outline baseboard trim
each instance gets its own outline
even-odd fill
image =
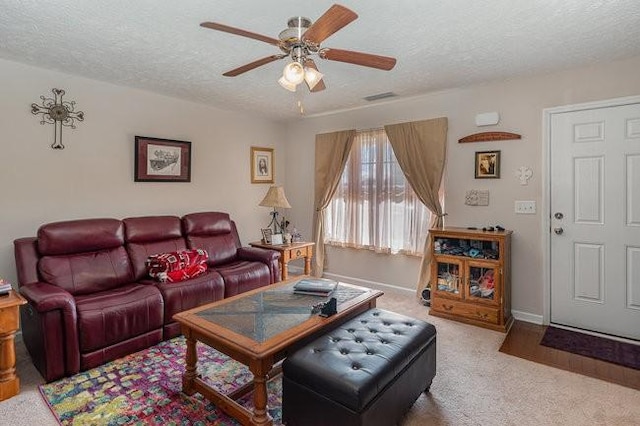
[[[383,290],[386,288],[391,289],[398,291],[407,292],[407,294],[415,294],[415,290],[386,283],[369,280],[361,279],[353,277],[330,273],[326,273],[322,276],[347,283]]]
[[[533,314],[528,312],[513,310],[512,311],[513,318],[517,320],[535,324],[540,325],[544,324],[542,315]]]

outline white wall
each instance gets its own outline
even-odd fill
[[[205,106],[150,93],[6,61],[0,59],[0,80],[3,86],[0,101],[0,144],[2,156],[0,171],[0,276],[15,282],[15,268],[12,241],[17,237],[34,236],[41,223],[79,218],[106,217],[123,218],[129,216],[165,214],[180,215],[197,211],[226,211],[237,223],[240,235],[244,243],[260,238],[260,231],[269,221],[268,209],[258,206],[269,185],[250,183],[250,146],[274,147],[276,155],[276,182],[284,183],[284,126],[260,118]],[[192,174],[190,183],[159,183],[133,182],[134,135],[192,141]],[[66,89],[65,101],[77,101],[77,109],[85,112],[87,118],[74,129],[65,128],[63,132],[64,150],[52,150],[54,125],[39,125],[39,117],[30,113],[31,103],[40,101],[39,95],[51,96],[53,87]]]
[[[293,207],[292,220],[308,238],[312,235],[314,148],[315,134],[353,128],[360,129],[374,128],[387,124],[446,116],[449,120],[447,169],[445,176],[445,209],[448,215],[445,219],[447,225],[480,227],[499,224],[514,231],[512,251],[513,309],[540,316],[543,312],[542,241],[542,214],[543,177],[542,148],[543,144],[542,109],[549,107],[640,94],[640,58],[583,68],[564,72],[447,91],[329,115],[309,118],[289,125],[287,151],[287,182],[296,182],[296,186],[288,185],[287,194]],[[420,262],[415,258],[377,254],[348,249],[330,248],[328,272],[340,275],[414,289]],[[484,150],[500,150],[502,158],[501,179],[475,180],[474,175],[474,152]],[[459,144],[457,140],[470,134],[490,130],[511,131],[522,135],[522,140]],[[465,192],[470,189],[486,189],[490,191],[490,205],[486,207],[472,207],[464,205]],[[474,120],[476,113],[497,111],[502,115],[499,125],[486,128],[476,128]],[[515,215],[514,200],[535,200],[539,209],[536,215]],[[519,166],[531,167],[534,174],[528,186],[521,186],[514,174]]]

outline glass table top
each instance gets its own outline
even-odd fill
[[[293,293],[294,281],[289,285],[267,290],[226,303],[198,312],[197,316],[215,324],[221,325],[236,333],[261,343],[276,335],[300,324],[318,313],[312,313],[312,307],[319,303],[325,302],[331,297],[336,297],[339,310],[341,304],[370,291],[366,288],[349,286],[339,284],[330,297],[297,294]]]

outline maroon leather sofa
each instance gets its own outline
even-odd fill
[[[279,252],[241,246],[235,224],[225,212],[191,213],[181,218],[174,216],[154,216],[119,219],[85,219],[45,224],[38,229],[37,237],[21,238],[14,241],[19,291],[29,302],[21,308],[22,333],[25,344],[35,365],[47,382],[92,368],[114,359],[145,348],[180,334],[180,327],[172,318],[175,313],[276,282],[279,278]],[[148,276],[145,263],[149,255],[186,248],[205,248],[209,254],[208,271],[201,276],[177,283],[159,283]]]

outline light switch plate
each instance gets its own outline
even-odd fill
[[[515,201],[515,213],[518,214],[535,214],[536,212],[536,202],[534,201]]]

